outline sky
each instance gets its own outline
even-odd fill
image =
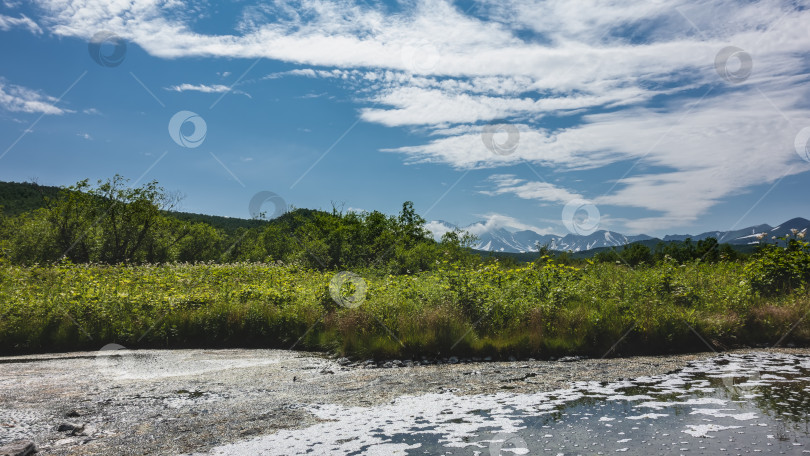
[[[606,229],[628,234],[693,234],[810,217],[807,193],[810,174],[810,1],[554,0],[443,1],[307,0],[294,1],[68,0],[0,1],[0,180],[62,185],[123,175],[135,186],[156,179],[166,190],[183,195],[180,210],[245,218],[260,212],[277,215],[280,206],[397,213],[406,200],[426,219],[489,228],[507,227],[561,235]]]

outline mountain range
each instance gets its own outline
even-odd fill
[[[551,250],[579,252],[604,247],[616,247],[640,241],[659,240],[666,242],[673,241],[682,241],[690,237],[693,241],[703,240],[712,236],[722,243],[737,245],[759,244],[758,236],[764,233],[769,241],[773,236],[780,237],[789,234],[793,228],[801,232],[807,232],[810,227],[810,219],[794,218],[774,227],[767,224],[763,224],[730,231],[713,231],[692,235],[667,235],[662,238],[656,238],[642,234],[638,235],[626,235],[612,231],[600,230],[588,235],[569,234],[562,236],[551,234],[540,234],[531,230],[520,230],[508,227],[491,228],[481,232],[480,228],[486,225],[483,221],[462,227],[440,220],[430,223],[435,228],[450,230],[459,228],[464,230],[476,227],[478,241],[473,247],[478,250],[498,252],[521,253],[538,251],[537,246],[547,245]]]

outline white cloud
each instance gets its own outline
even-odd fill
[[[24,15],[18,18],[7,16],[0,13],[0,30],[7,31],[17,27],[21,27],[26,29],[30,32],[38,35],[44,33],[38,24]]]
[[[72,113],[73,111],[55,106],[59,99],[46,95],[34,90],[13,84],[8,84],[0,78],[0,107],[11,112],[37,113],[53,115],[60,115],[66,113]]]
[[[86,140],[91,140],[93,139],[91,135],[85,132],[86,133],[77,133],[76,135]]]
[[[523,199],[543,201],[564,204],[575,199],[582,199],[580,195],[558,187],[552,184],[545,182],[528,182],[522,179],[518,179],[513,175],[493,175],[488,179],[495,184],[495,189],[490,191],[482,191],[481,193],[489,195],[496,195],[513,194]]]
[[[489,213],[491,214],[479,215],[483,220],[471,224],[464,227],[460,227],[461,230],[477,236],[497,229],[504,228],[512,230],[531,230],[541,234],[552,234],[551,228],[542,228],[524,223],[513,217],[506,215],[495,213]],[[454,230],[456,227],[448,225],[446,222],[438,221],[430,221],[425,224],[425,228],[433,235],[434,239],[439,239],[446,233]]]
[[[534,231],[540,234],[551,234],[550,228],[542,228],[520,222],[518,219],[507,215],[492,213],[483,216],[484,220],[470,225],[462,229],[474,235],[480,235],[486,232],[501,228],[510,228],[520,230],[529,230]]]
[[[432,235],[434,239],[439,240],[445,233],[453,231],[453,228],[440,221],[429,221],[425,223],[425,227]]]
[[[249,98],[253,98],[248,94],[239,90],[233,90],[229,86],[218,84],[211,85],[199,84],[198,85],[183,83],[183,84],[166,87],[165,90],[178,92],[193,91],[205,93],[224,93],[229,92],[235,94],[239,94],[247,96]]]

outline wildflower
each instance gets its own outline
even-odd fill
[[[806,231],[803,231],[797,234],[797,238],[802,239],[804,239],[806,234]]]
[[[765,239],[764,238],[768,235],[764,232],[759,234],[755,237],[759,240]]]
[[[798,229],[794,228],[792,230],[791,228],[791,232],[795,237],[799,231]]]

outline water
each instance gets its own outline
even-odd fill
[[[385,406],[352,408],[328,404],[305,407],[326,422],[302,430],[283,430],[271,435],[215,449],[212,454],[411,454],[482,455],[547,454],[560,455],[629,453],[634,454],[810,454],[810,357],[769,353],[724,355],[691,364],[684,370],[674,374],[609,383],[579,382],[569,389],[535,394],[499,394],[476,396],[458,396],[449,393],[402,397]]]

